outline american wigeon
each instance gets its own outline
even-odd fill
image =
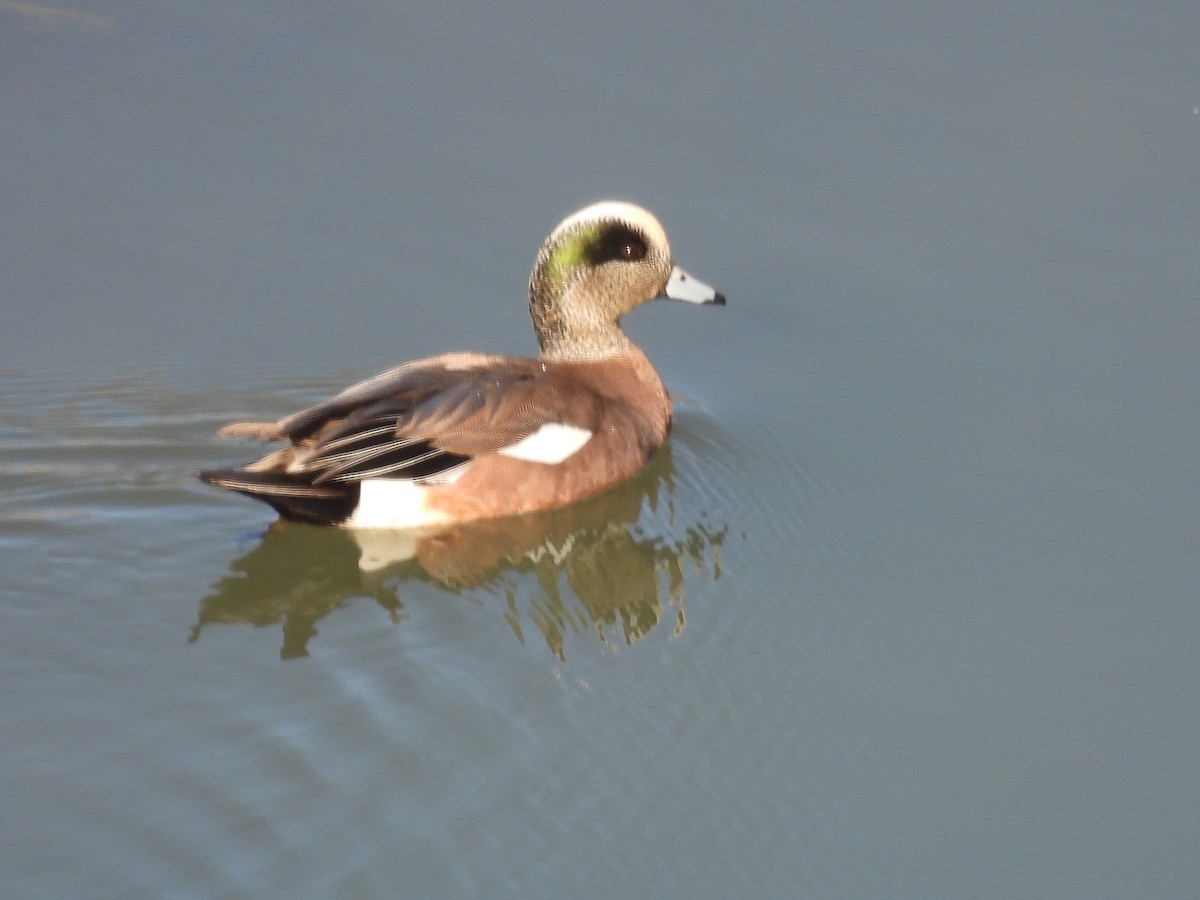
[[[671,404],[662,381],[644,354],[620,329],[619,318],[640,304],[663,296],[699,304],[725,304],[725,297],[674,265],[664,228],[652,214],[631,204],[606,200],[569,216],[548,236],[536,256],[529,287],[530,311],[541,351],[535,360],[462,351],[406,363],[351,387],[324,402],[271,423],[236,423],[221,430],[221,435],[290,441],[288,445],[242,467],[201,472],[202,480],[270,503],[284,519],[357,528],[415,528],[511,515],[564,506],[638,473],[665,440],[671,426]]]

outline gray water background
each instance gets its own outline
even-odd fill
[[[1192,3],[633,4],[0,3],[0,486],[0,893],[42,896],[1185,897],[1200,883],[1200,401],[1200,9]],[[680,263],[729,295],[723,311],[656,303],[626,321],[680,400],[670,449],[627,491],[537,528],[589,528],[570,554],[452,577],[406,567],[366,579],[344,534],[268,530],[269,510],[194,482],[195,469],[245,459],[256,449],[214,438],[224,421],[278,416],[402,360],[457,348],[532,354],[524,291],[535,248],[562,215],[605,196],[636,200],[661,216]]]

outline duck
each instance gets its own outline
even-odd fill
[[[422,529],[518,515],[563,507],[623,482],[641,471],[669,437],[673,405],[659,374],[621,327],[620,318],[642,304],[664,297],[697,305],[725,305],[725,295],[675,265],[665,230],[653,213],[631,203],[606,199],[569,215],[554,228],[536,253],[529,284],[529,310],[540,353],[534,358],[455,351],[401,364],[274,422],[237,422],[220,429],[219,435],[285,443],[250,463],[199,472],[201,481],[266,502],[282,520],[355,529]]]

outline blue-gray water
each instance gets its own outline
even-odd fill
[[[1021,897],[1185,897],[1200,883],[1200,202],[1200,12],[1193,3],[536,5],[101,2],[68,6],[0,2],[0,292],[0,892],[6,896]],[[215,439],[223,422],[281,415],[401,360],[452,349],[533,352],[523,290],[538,242],[564,214],[605,196],[640,201],[664,220],[680,263],[730,296],[723,311],[656,303],[626,322],[680,400],[671,445],[638,480],[585,506],[502,533],[471,532],[409,564],[363,573],[348,535],[314,529],[270,529],[267,508],[199,485],[194,470],[246,458],[255,448]],[[555,550],[521,556],[545,534]]]

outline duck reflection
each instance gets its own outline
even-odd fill
[[[677,634],[684,626],[684,577],[720,579],[720,551],[727,529],[711,527],[702,520],[680,523],[675,504],[675,472],[668,444],[639,476],[605,493],[568,508],[514,518],[492,520],[430,532],[360,532],[276,522],[250,551],[238,559],[202,602],[190,640],[196,641],[205,627],[216,623],[282,624],[282,658],[305,656],[319,620],[353,599],[370,596],[398,624],[405,616],[402,587],[415,581],[429,582],[452,594],[504,596],[503,617],[522,644],[532,626],[557,658],[564,660],[567,633],[590,631],[614,649],[637,641],[668,619]]]

